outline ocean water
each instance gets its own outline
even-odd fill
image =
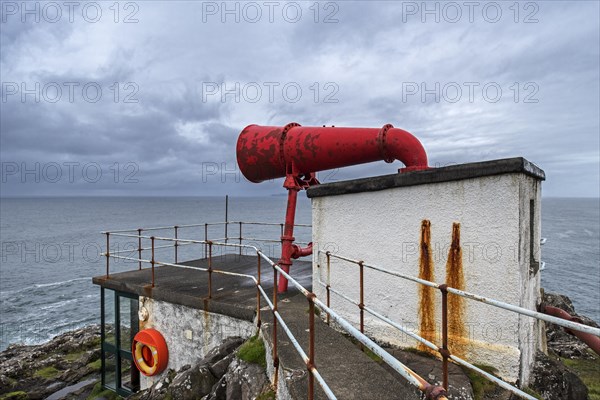
[[[0,351],[12,343],[41,343],[64,331],[99,322],[100,289],[91,283],[91,277],[104,274],[106,260],[99,254],[105,250],[106,240],[100,231],[156,226],[169,226],[224,221],[224,198],[205,197],[199,198],[2,198],[0,204]],[[542,249],[542,258],[546,263],[546,269],[542,274],[542,284],[546,290],[564,293],[570,296],[579,312],[600,322],[600,205],[598,199],[551,199],[542,200],[542,236],[549,239]],[[229,198],[229,221],[255,221],[280,223],[284,220],[286,197],[246,198]],[[137,257],[137,239],[111,237],[111,252],[122,251],[125,256]],[[244,225],[243,237],[279,238],[281,228]],[[302,193],[299,197],[296,223],[310,224],[310,203]],[[179,257],[182,261],[202,257],[202,246],[180,246]],[[200,239],[204,238],[204,227],[180,229],[179,238]],[[111,260],[111,271],[116,272],[137,268],[137,262]],[[279,255],[279,245],[254,242],[268,255],[276,259]],[[156,251],[156,259],[172,261],[173,248]],[[223,226],[209,228],[209,238],[215,240],[224,236]],[[297,229],[296,238],[302,242],[310,239],[310,229]],[[230,225],[229,237],[240,235],[238,226]],[[171,230],[153,232],[157,236],[174,234]]]

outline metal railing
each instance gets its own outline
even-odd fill
[[[404,274],[384,268],[368,264],[361,260],[357,260],[327,251],[319,250],[317,254],[324,254],[326,258],[327,269],[326,274],[326,282],[322,282],[320,275],[318,281],[321,286],[325,287],[326,293],[326,306],[330,307],[332,293],[355,305],[359,308],[359,320],[360,332],[364,333],[364,315],[365,311],[373,316],[405,334],[434,351],[439,353],[442,359],[443,388],[448,391],[448,366],[449,360],[474,371],[505,389],[525,399],[535,400],[536,398],[491,374],[464,360],[450,353],[448,346],[448,304],[447,297],[448,293],[530,317],[555,324],[566,328],[600,336],[600,329],[548,315],[461,290],[456,289],[444,284],[440,284]],[[364,268],[383,273],[426,286],[440,290],[442,307],[442,342],[441,347],[420,336],[364,304]],[[341,292],[331,287],[331,257],[357,265],[359,269],[359,298],[358,302]]]
[[[347,333],[379,357],[412,385],[424,393],[427,399],[436,400],[446,400],[445,391],[442,387],[430,384],[417,374],[394,357],[362,332],[324,303],[312,292],[305,288],[289,274],[284,271],[258,248],[252,245],[200,240],[183,239],[178,237],[143,236],[140,232],[171,228],[177,229],[183,226],[101,232],[106,235],[107,251],[102,255],[106,257],[106,279],[110,279],[110,258],[119,259],[151,264],[151,286],[155,287],[155,267],[166,266],[207,272],[208,278],[207,298],[212,299],[212,273],[239,277],[252,280],[257,289],[256,299],[257,327],[261,327],[261,297],[265,300],[273,316],[272,336],[273,340],[272,358],[276,373],[274,386],[277,387],[279,359],[277,348],[277,330],[279,325],[305,363],[308,374],[308,400],[314,399],[314,381],[316,380],[329,400],[337,398],[317,368],[315,349],[315,307],[326,314],[329,322],[332,318]],[[278,300],[277,283],[278,273],[284,277],[305,296],[309,304],[308,322],[309,326],[309,334],[308,353],[301,347],[298,340],[293,334],[278,310]],[[213,246],[251,249],[257,255],[257,276],[216,269],[212,268],[213,262]],[[155,249],[173,246],[157,246],[156,241],[172,242],[181,245],[202,245],[207,247],[208,268],[191,266],[155,260]],[[140,257],[136,258],[120,255],[121,251],[110,253],[110,236],[134,238],[150,240],[151,246],[145,249],[140,245]],[[273,273],[273,292],[271,301],[261,282],[261,258],[271,266]],[[151,259],[140,258],[143,250],[151,250]],[[280,225],[263,223],[246,223],[251,224]],[[203,224],[184,226],[187,227],[197,227]],[[136,235],[127,232],[138,232]]]
[[[162,246],[155,246],[154,250],[169,248],[174,248],[174,259],[177,264],[179,260],[179,247],[192,244],[180,239],[180,234],[182,229],[203,228],[203,241],[224,241],[224,243],[234,240],[241,245],[245,242],[281,243],[281,240],[267,238],[243,237],[243,228],[245,225],[256,226],[279,227],[280,237],[283,233],[285,224],[281,223],[253,222],[239,221],[227,221],[198,224],[191,224],[153,227],[145,228],[113,230],[100,232],[107,236],[107,242],[109,236],[118,234],[123,237],[138,238],[138,246],[135,250],[138,254],[138,258],[142,259],[142,252],[152,248],[142,246],[142,232],[148,232],[172,230],[173,232],[174,243]],[[224,231],[224,237],[209,238],[209,227],[222,226]],[[238,227],[238,236],[228,236],[230,224]],[[305,228],[311,228],[313,225],[305,224],[295,224],[294,227]],[[131,253],[131,249],[126,250],[119,250],[112,252],[112,254],[127,253]],[[205,244],[203,254],[203,258],[207,258],[208,254],[208,248]],[[309,242],[296,241],[297,244],[307,245]],[[142,269],[142,262],[138,262],[138,269]],[[138,233],[135,235],[123,235],[128,233]],[[242,254],[241,246],[238,253]]]

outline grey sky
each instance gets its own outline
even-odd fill
[[[414,133],[425,146],[432,166],[522,156],[542,167],[548,176],[543,188],[544,196],[599,196],[600,76],[599,2],[584,2],[430,2],[231,2],[223,2],[159,1],[115,2],[81,2],[71,8],[63,3],[30,3],[26,13],[21,2],[1,2],[1,79],[2,83],[0,156],[2,163],[1,195],[266,195],[283,192],[281,180],[251,185],[240,176],[235,160],[236,135],[248,124],[281,125],[294,121],[304,125],[323,125],[380,127],[388,122]],[[319,174],[323,182],[396,172],[401,165],[380,162]]]

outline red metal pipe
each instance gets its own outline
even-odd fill
[[[293,234],[297,196],[299,189],[300,188],[288,187],[288,198],[285,224],[284,229],[284,233],[281,237],[282,245],[282,254],[278,263],[283,270],[287,273],[289,273],[292,263],[291,259],[293,254],[293,243],[295,239]],[[282,293],[287,291],[288,283],[287,279],[282,276],[280,276],[278,284],[278,291]]]
[[[300,258],[298,257],[303,257],[312,255],[313,251],[313,245],[311,241],[307,246],[307,247],[303,248],[295,244],[292,244],[292,246],[293,252],[291,257],[295,259]]]
[[[585,343],[595,352],[600,356],[600,337],[587,333],[575,330],[564,328],[566,332],[573,335],[577,337]],[[567,312],[559,308],[542,304],[541,308],[541,312],[553,316],[574,322],[582,323],[581,319],[571,315]]]
[[[428,169],[427,155],[420,141],[408,132],[388,124],[381,128],[311,127],[304,127],[292,122],[284,127],[249,125],[241,133],[237,142],[237,160],[241,171],[248,180],[256,183],[285,176],[292,170],[300,176],[320,171],[382,160],[390,163],[397,159],[405,164],[405,170]]]
[[[236,148],[238,164],[242,173],[249,181],[257,183],[270,179],[285,177],[284,187],[288,190],[288,201],[286,213],[285,227],[281,236],[282,254],[278,264],[288,274],[292,263],[291,259],[312,254],[312,246],[303,249],[293,244],[294,239],[293,234],[297,194],[301,190],[318,183],[315,177],[315,172],[381,160],[390,163],[397,159],[403,162],[406,167],[401,171],[428,169],[428,164],[426,152],[420,142],[411,134],[401,129],[394,128],[391,124],[384,125],[381,129],[369,128],[303,127],[296,123],[291,123],[283,127],[248,125],[239,135]],[[288,281],[281,275],[278,285],[278,292],[287,292]]]

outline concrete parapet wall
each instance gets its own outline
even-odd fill
[[[226,339],[232,337],[248,338],[255,333],[256,327],[252,322],[185,306],[144,297],[140,297],[140,310],[143,306],[148,312],[148,319],[140,322],[140,329],[154,328],[160,332],[164,337],[169,350],[169,360],[167,368],[163,373],[150,377],[141,376],[141,388],[145,389],[162,378],[168,369],[178,370],[186,364],[194,365],[201,361],[208,352],[219,345]]]

